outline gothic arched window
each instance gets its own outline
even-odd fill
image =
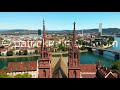
[[[47,71],[43,70],[43,77],[46,77],[46,72]]]
[[[47,53],[44,53],[44,58],[46,54]]]
[[[74,71],[73,74],[73,78],[76,78],[76,71]]]
[[[74,53],[74,58],[76,58],[76,53]]]
[[[69,58],[72,58],[71,54],[69,54]]]
[[[73,62],[73,66],[76,66],[76,62]]]

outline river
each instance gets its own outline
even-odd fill
[[[86,52],[80,53],[80,63],[83,64],[93,64],[97,62],[97,61],[101,61],[103,65],[108,66],[108,67],[111,66],[114,61],[116,61],[114,58],[114,54],[113,54],[109,52],[104,52],[104,55],[99,55],[96,51],[94,52]],[[0,69],[3,68],[3,67],[8,65],[8,62],[14,62],[29,61],[36,61],[38,58],[38,56],[33,56],[35,57],[30,57],[16,58],[4,58],[0,59]],[[115,37],[115,41],[119,42],[118,43],[117,47],[116,45],[115,45],[107,49],[116,50],[120,50],[120,37]]]

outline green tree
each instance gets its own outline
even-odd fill
[[[85,46],[83,46],[79,49],[84,50],[85,50]]]
[[[35,50],[35,54],[38,54],[38,50]]]
[[[11,50],[7,52],[7,56],[13,56],[13,51]]]
[[[32,75],[28,73],[23,73],[25,74],[18,74],[13,77],[15,78],[32,78]]]
[[[5,66],[1,69],[7,69],[9,67]]]
[[[107,42],[103,42],[104,45],[106,46],[108,43]]]
[[[19,55],[22,55],[22,53],[23,52],[19,51]]]
[[[25,50],[23,51],[24,55],[27,55],[29,53],[27,52],[29,51]]]
[[[19,52],[16,52],[16,55],[19,55]]]
[[[86,41],[85,43],[83,40],[82,45],[86,45]]]
[[[12,78],[10,76],[4,73],[1,73],[0,71],[0,78]]]
[[[67,46],[66,48],[62,42],[60,42],[62,43],[58,45],[58,50],[61,51],[67,51]]]
[[[32,53],[33,52],[30,52],[30,56]]]
[[[120,60],[118,60],[114,62],[111,67],[113,71],[114,70],[120,70]]]
[[[83,44],[83,40],[78,40],[78,42],[81,46]]]

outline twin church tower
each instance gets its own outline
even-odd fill
[[[52,57],[52,52],[50,52],[50,47],[47,47],[46,44],[46,35],[45,26],[45,22],[43,19],[43,31],[42,42],[40,52],[40,58],[38,60],[38,78],[52,78],[52,73],[53,73],[51,65]],[[79,54],[79,50],[76,46],[75,48],[76,38],[75,30],[76,32],[75,28],[75,24],[76,24],[74,21],[74,26],[73,35],[72,42],[71,42],[69,47],[68,50],[68,68],[67,66],[68,70],[68,78],[80,78],[80,63]]]

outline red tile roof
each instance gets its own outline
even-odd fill
[[[95,78],[96,76],[96,74],[81,74],[82,78]]]
[[[105,67],[100,67],[102,68],[98,69],[98,71],[101,75],[105,77],[110,71],[111,70]]]
[[[80,66],[81,70],[79,71],[84,72],[96,72],[97,71],[96,68],[96,64],[80,64]]]
[[[2,73],[5,73],[9,71],[6,69],[0,69],[1,74]]]
[[[12,72],[21,71],[32,71],[36,70],[37,66],[37,62],[35,61],[31,61],[29,62],[12,62],[8,63],[8,72]]]

